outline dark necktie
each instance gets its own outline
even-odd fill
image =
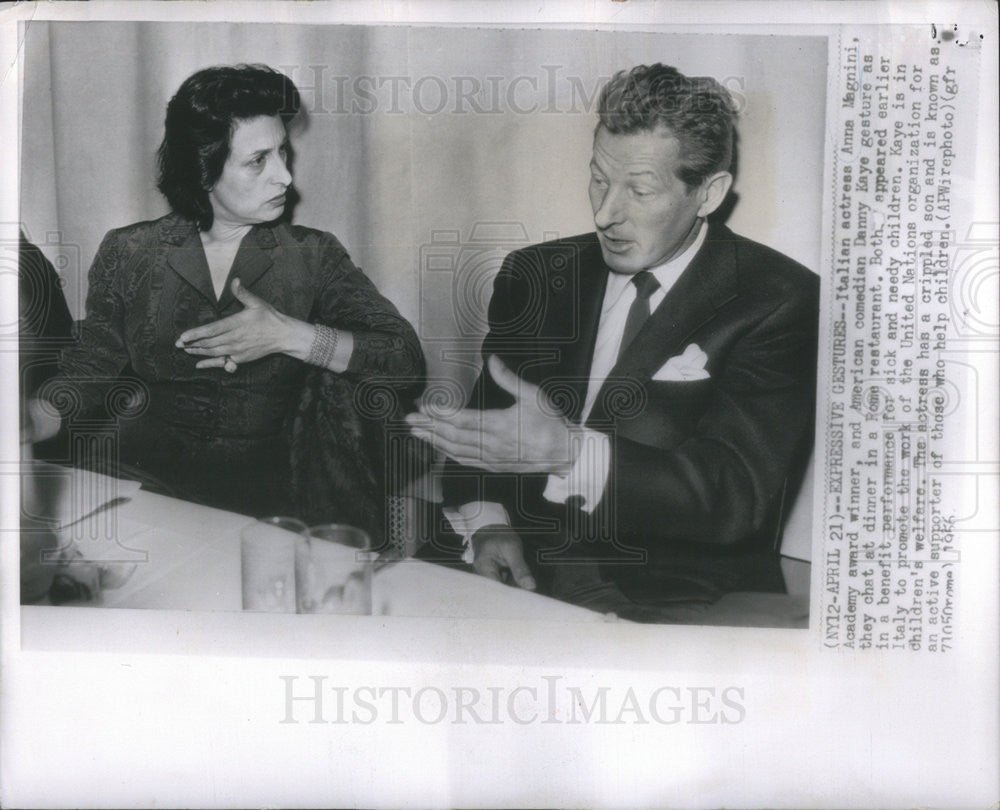
[[[619,359],[632,342],[651,313],[649,298],[660,286],[654,275],[648,271],[641,271],[633,276],[630,280],[636,288],[636,297],[629,309],[619,351]]]

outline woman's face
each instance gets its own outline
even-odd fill
[[[248,225],[273,221],[284,211],[286,190],[293,180],[286,164],[288,153],[288,140],[285,127],[279,116],[261,117],[237,121],[231,138],[230,153],[219,178],[209,193],[215,220],[221,224]]]

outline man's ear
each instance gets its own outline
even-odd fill
[[[731,173],[722,171],[710,176],[703,183],[699,191],[701,198],[701,203],[698,213],[698,217],[705,218],[717,209],[725,199],[732,185],[733,179]]]

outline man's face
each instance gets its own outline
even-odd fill
[[[665,130],[623,135],[611,134],[601,125],[594,137],[589,195],[604,261],[615,272],[631,274],[659,265],[681,252],[694,237],[704,198],[701,186],[690,191],[676,174],[681,164],[679,141]]]

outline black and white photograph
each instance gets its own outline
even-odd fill
[[[2,23],[13,70],[3,89],[5,135],[2,249],[4,398],[3,789],[5,806],[974,806],[996,792],[997,552],[996,398],[997,312],[996,178],[982,99],[995,106],[996,9],[963,4],[964,19],[877,25],[878,10],[848,3],[832,16],[791,4],[721,4],[700,16],[692,4],[612,2],[591,7],[345,3],[123,4],[28,4]],[[967,736],[976,741],[963,785],[945,784],[943,765]],[[926,682],[957,684],[926,696]]]
[[[42,268],[23,285],[26,313],[37,311],[39,349],[25,353],[25,415],[40,473],[40,510],[72,500],[69,546],[44,528],[25,563],[33,586],[21,602],[210,610],[262,608],[411,615],[807,626],[812,494],[803,485],[812,450],[819,315],[818,247],[827,53],[825,39],[373,27],[230,24],[132,23],[50,22],[25,31],[21,210],[30,233],[58,234],[59,244],[23,243]],[[357,529],[379,572],[344,569],[363,578],[362,598],[337,577],[306,583],[302,547],[295,575],[294,534],[314,549],[329,524]],[[245,578],[256,536],[276,533],[289,552],[252,587]],[[73,535],[108,549],[87,567]],[[56,279],[46,249],[68,265]]]

